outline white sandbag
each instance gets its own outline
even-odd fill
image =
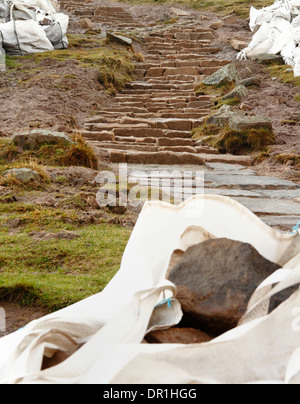
[[[2,38],[1,32],[0,34],[0,71],[5,71],[6,69],[6,53],[3,47]]]
[[[300,48],[298,47],[296,47],[293,51],[294,69],[294,73],[295,77],[299,77],[300,75]]]
[[[9,4],[7,0],[0,0],[0,19],[4,19],[7,22],[9,18],[10,12],[10,8]]]
[[[3,41],[3,46],[8,54],[17,55],[21,55],[32,54],[40,52],[49,51],[54,49],[50,41],[47,39],[46,34],[42,27],[36,22],[32,20],[18,21],[11,21],[5,24],[0,24],[0,31],[2,35]]]
[[[300,281],[300,234],[296,232],[287,235],[270,228],[246,208],[229,198],[211,195],[193,197],[178,207],[161,202],[146,203],[134,229],[123,256],[120,270],[103,292],[29,324],[26,328],[4,338],[0,339],[0,383],[201,383],[247,383],[271,380],[277,383],[285,383],[288,364],[292,355],[300,345],[299,331],[291,332],[293,321],[292,309],[300,306],[300,292],[296,293],[269,315],[263,317],[255,316],[253,321],[249,321],[209,343],[187,346],[140,344],[149,328],[168,323],[173,324],[181,318],[177,306],[157,305],[162,299],[174,296],[176,292],[174,285],[164,279],[172,252],[181,245],[188,228],[195,226],[204,230],[193,232],[192,238],[211,236],[229,238],[252,244],[264,257],[287,267],[281,278],[277,273],[274,282],[279,282],[273,292]],[[41,371],[41,365],[44,355],[49,357],[59,351],[67,353],[68,359],[54,367]],[[262,285],[263,295],[259,295],[252,304],[260,306],[269,301],[272,294],[268,285]],[[155,306],[162,308],[163,314],[158,321],[154,319]],[[253,316],[253,306],[247,311]]]
[[[11,8],[10,13],[11,20],[28,20],[32,19],[32,20],[36,21],[36,7],[30,6],[21,1],[15,1]]]
[[[38,8],[44,11],[49,12],[58,12],[60,7],[59,8],[59,3],[55,0],[12,0],[10,1],[14,4],[22,2],[25,6]]]
[[[49,25],[42,25],[45,31],[47,37],[50,41],[55,49],[66,49],[68,46],[68,40],[66,35],[69,22],[69,17],[62,13],[56,13],[52,15],[52,20]]]
[[[293,41],[294,37],[294,32],[291,25],[288,21],[283,18],[277,18],[273,20],[272,19],[272,24],[270,24],[271,29],[270,33],[273,43],[272,47],[271,48],[268,52],[271,54],[280,54],[280,53],[286,46],[289,42]]]
[[[251,42],[250,42],[249,46],[239,53],[237,57],[239,59],[249,59],[253,58],[258,55],[264,53],[268,53],[272,47],[274,42],[271,35],[272,30],[270,26],[265,21],[254,35]]]
[[[250,23],[249,25],[252,32],[257,30],[264,22],[270,22],[272,18],[272,11],[271,11],[265,9],[261,10],[257,10],[255,7],[251,7],[250,12]]]
[[[299,63],[297,58],[294,53],[300,43],[300,0],[278,0],[272,5],[259,10],[251,6],[250,15],[250,29],[255,32],[257,31],[248,47],[240,52],[237,56],[238,59],[246,59],[261,54],[259,53],[281,54],[285,63],[293,66],[295,76],[299,76]],[[267,29],[268,25],[269,31]]]
[[[285,63],[285,64],[290,65],[294,67],[295,63],[294,56],[294,51],[296,48],[296,44],[294,40],[295,39],[293,39],[286,43],[286,45],[282,47],[281,54],[281,55]]]

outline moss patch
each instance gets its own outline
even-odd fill
[[[268,146],[275,144],[275,134],[266,129],[249,129],[241,131],[233,130],[228,127],[220,127],[213,125],[208,125],[205,123],[195,131],[193,135],[193,140],[202,140],[202,144],[217,148],[222,153],[228,153],[237,155],[264,150]]]
[[[297,170],[300,170],[300,155],[294,154],[281,154],[276,156],[276,160],[280,163],[285,165],[288,163]]]
[[[195,89],[196,95],[208,95],[214,98],[211,100],[214,105],[213,109],[218,109],[224,105],[236,106],[240,103],[240,99],[237,97],[225,100],[222,100],[223,97],[228,94],[236,87],[236,83],[232,82],[225,85],[217,86],[212,86],[203,84],[205,83],[200,83]]]
[[[299,87],[300,85],[300,77],[295,77],[294,74],[293,70],[291,66],[283,65],[276,65],[266,68],[266,69],[272,77],[277,77],[285,84],[290,84],[294,86]]]
[[[0,172],[10,168],[19,168],[21,167],[34,168],[34,165],[53,166],[80,166],[97,169],[98,165],[96,156],[92,148],[91,148],[80,134],[76,134],[73,136],[74,144],[66,145],[65,143],[49,144],[42,145],[38,150],[20,150],[16,145],[12,143],[10,139],[4,138],[0,139]]]

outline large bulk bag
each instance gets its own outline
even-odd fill
[[[42,26],[45,32],[47,37],[50,41],[55,49],[64,49],[68,47],[68,40],[66,34],[68,26],[69,21],[69,17],[62,13],[56,13],[52,15],[52,21],[48,24]]]
[[[25,1],[19,0],[12,0],[10,1],[14,4],[22,2],[25,5],[29,7],[35,7],[47,12],[58,12],[60,7],[59,8],[59,3],[55,0],[23,0]]]
[[[8,3],[7,0],[0,0],[0,19],[5,19],[3,20],[8,21],[9,19],[10,12],[10,8]]]
[[[265,7],[259,10],[251,6],[250,15],[250,29],[255,33],[249,46],[240,52],[237,57],[239,59],[253,58],[261,53],[280,54],[286,63],[293,66],[295,76],[299,76],[299,61],[297,55],[297,50],[300,44],[300,0],[276,0],[274,4],[268,7]]]
[[[106,288],[100,293],[34,322],[23,329],[0,340],[0,383],[100,383],[173,383],[258,383],[270,381],[281,384],[299,381],[300,317],[300,294],[299,290],[269,315],[266,309],[273,294],[300,282],[300,234],[296,230],[291,234],[283,234],[269,227],[243,206],[229,198],[213,195],[192,197],[179,206],[158,202],[149,202],[145,204],[125,251],[120,270]],[[160,318],[164,318],[164,326],[176,323],[181,317],[177,305],[159,304],[165,295],[168,299],[176,293],[175,287],[165,277],[172,252],[181,246],[183,233],[191,226],[198,226],[216,237],[224,237],[250,243],[265,257],[283,266],[260,285],[250,300],[248,310],[238,327],[207,343],[190,345],[162,344],[142,344],[144,334],[155,325],[153,315],[158,306],[162,310]],[[49,369],[41,370],[44,355],[49,357],[58,351],[70,353],[65,361]]]
[[[18,20],[16,21],[11,21],[5,24],[0,24],[0,32],[2,36],[3,46],[8,54],[17,55],[24,55],[53,50],[54,48],[49,39],[48,39],[44,30],[36,21],[32,20]]]
[[[5,57],[6,53],[3,47],[2,38],[1,32],[0,34],[0,71],[5,71],[6,69],[6,59]]]

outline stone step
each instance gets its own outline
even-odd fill
[[[135,143],[125,143],[121,144],[117,142],[103,142],[91,141],[89,142],[93,147],[97,147],[101,149],[124,151],[148,152],[154,152],[171,151],[177,153],[189,153],[198,154],[197,148],[190,146],[159,146],[155,144],[141,144]]]
[[[108,156],[110,161],[113,163],[143,164],[178,164],[187,165],[192,164],[201,166],[205,164],[204,159],[197,154],[187,153],[177,153],[169,151],[153,152],[126,152],[110,151]]]
[[[139,145],[134,143],[128,144],[123,144],[103,143],[95,141],[93,141],[88,143],[92,146],[103,150],[106,149],[109,151],[112,150],[116,150],[120,152],[127,151],[148,152],[155,152],[160,151],[158,147],[154,145]]]
[[[110,132],[102,131],[104,132],[91,131],[85,130],[81,130],[80,132],[84,138],[88,139],[88,140],[107,141],[113,141],[115,140],[115,136],[114,133]]]
[[[249,156],[236,156],[228,154],[215,154],[203,153],[201,146],[198,150],[197,146],[196,148],[200,156],[205,159],[206,162],[211,163],[220,163],[233,164],[237,164],[243,166],[250,166],[253,164],[253,160],[254,159]]]
[[[206,117],[209,114],[210,110],[208,110],[204,112],[194,113],[196,112],[191,113],[187,113],[183,112],[184,113],[172,112],[168,112],[158,111],[158,112],[162,118],[178,118],[195,120],[199,120]],[[202,120],[199,124],[199,126],[203,123]]]
[[[149,126],[146,124],[138,124],[134,125],[128,124],[122,124],[118,122],[110,123],[99,123],[91,122],[85,124],[85,127],[90,129],[90,130],[102,132],[100,131],[112,131],[117,129],[121,129],[129,131],[132,130],[138,130],[149,129]]]

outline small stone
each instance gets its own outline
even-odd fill
[[[276,64],[284,64],[284,62],[283,58],[279,55],[270,54],[266,53],[261,53],[263,54],[255,55],[252,59],[259,64],[269,65]]]
[[[245,86],[241,85],[238,85],[229,93],[222,98],[222,100],[227,100],[236,98],[237,99],[241,100],[247,96],[248,94],[248,92]]]
[[[233,63],[226,65],[205,79],[203,82],[204,85],[213,86],[220,86],[232,83],[233,82],[237,82],[241,79]]]
[[[37,172],[27,168],[16,168],[14,169],[8,170],[4,173],[4,177],[12,176],[16,178],[19,181],[25,183],[34,182],[38,182],[40,181],[40,177],[38,173]]]
[[[252,107],[247,104],[243,103],[240,105],[240,109],[243,111],[251,111],[252,109]]]
[[[242,85],[247,88],[256,87],[260,87],[261,85],[261,80],[258,78],[254,77],[251,77],[244,79],[239,82],[240,85]]]
[[[225,25],[229,25],[236,24],[237,22],[237,18],[236,14],[232,14],[227,16],[226,16],[221,19]]]
[[[23,149],[39,149],[42,145],[49,144],[55,144],[59,143],[66,144],[71,144],[72,142],[68,136],[65,133],[39,129],[35,129],[30,131],[22,133],[14,134],[12,137],[12,142]]]
[[[107,37],[110,41],[119,43],[120,44],[128,46],[131,46],[133,42],[132,39],[126,37],[122,35],[112,33],[108,32],[107,33]]]
[[[233,48],[237,51],[240,51],[244,49],[248,46],[248,42],[239,40],[237,39],[232,39],[230,43]]]
[[[174,14],[179,17],[180,16],[190,16],[191,14],[191,12],[190,12],[176,8],[172,7],[174,8],[171,8],[172,15],[173,14]]]
[[[21,219],[19,218],[15,218],[6,222],[6,226],[7,226],[11,229],[16,229],[21,223]]]
[[[224,127],[228,125],[229,123],[230,118],[236,114],[241,114],[238,110],[238,112],[234,110],[231,106],[222,106],[217,113],[207,118],[206,123],[208,124],[212,124],[216,126]]]
[[[81,18],[78,22],[78,24],[81,28],[86,29],[90,29],[94,28],[95,24],[88,18]]]
[[[210,28],[216,30],[220,29],[224,26],[224,22],[220,20],[213,22],[210,26]]]

